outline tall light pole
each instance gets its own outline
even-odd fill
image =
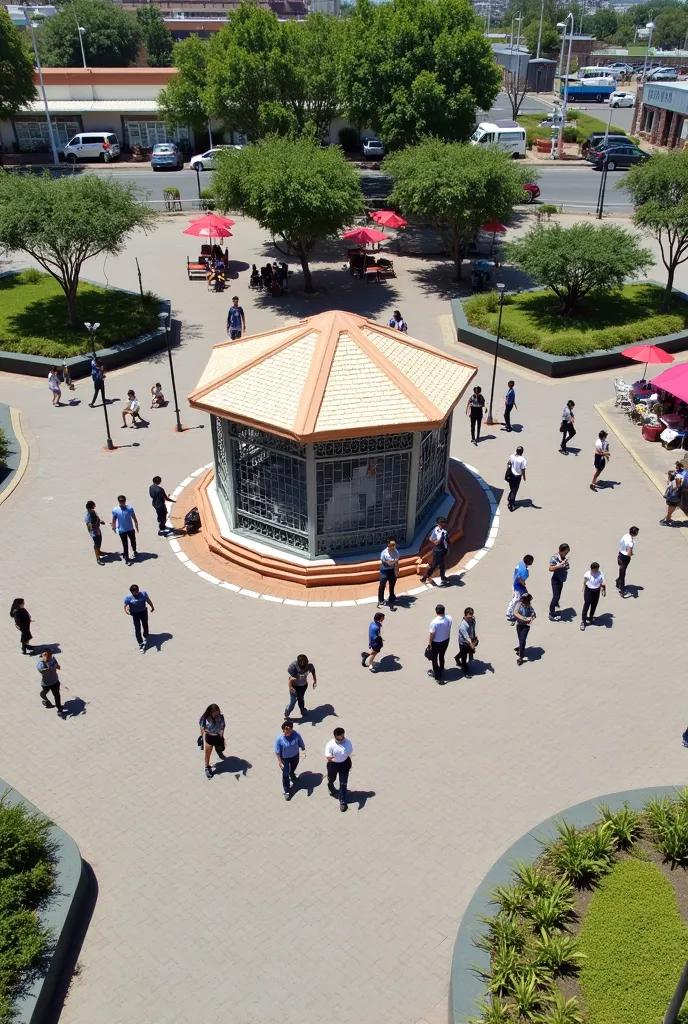
[[[84,69],[88,68],[86,60],[84,47],[83,38],[86,32],[85,28],[79,25],[75,14],[75,19],[77,26],[78,33],[81,51],[82,59]]]
[[[570,71],[574,25],[574,14],[570,12],[562,25],[564,29],[564,36],[566,33],[566,28],[570,21],[568,54],[567,58],[566,73],[564,79],[564,90],[561,116],[562,118],[559,129],[558,144],[558,153],[560,160],[563,155],[563,146],[564,142],[563,137],[566,121],[568,94],[568,82]]]
[[[169,332],[169,314],[166,312],[160,312],[158,316],[159,321],[165,332],[173,395],[175,404],[176,428],[176,432],[182,432],[184,428],[181,423],[176,388]]]
[[[652,34],[655,27],[655,22],[651,21],[646,24],[646,28],[649,32],[648,40],[645,57],[643,71],[643,89],[644,91],[649,51],[651,47]]]
[[[486,421],[488,425],[492,425],[496,422],[493,417],[493,403],[496,375],[497,364],[499,348],[505,287],[504,283],[498,283],[496,287],[499,294],[499,312],[494,357],[492,378],[488,413]]]
[[[36,23],[30,20],[27,8],[24,8],[23,11],[26,24],[30,28],[37,69],[38,70],[40,86],[45,112],[48,130],[48,134],[51,147],[54,164],[58,164],[59,160],[58,153],[53,133],[48,104],[44,83],[42,68],[39,56],[35,33]]]
[[[104,376],[103,377],[103,384],[101,392],[102,398],[106,430],[106,446],[108,450],[112,451],[115,447],[111,436],[106,402]],[[97,360],[95,342],[96,332],[100,325],[97,321],[96,323],[85,322],[84,325],[89,332],[93,356],[94,360]]]
[[[541,6],[538,35],[536,55],[536,59],[540,59],[541,41],[543,23],[544,9],[544,4],[545,0],[542,0]]]

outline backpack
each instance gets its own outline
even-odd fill
[[[184,525],[188,534],[197,533],[201,526],[201,521],[199,512],[197,507],[193,507],[184,517]]]

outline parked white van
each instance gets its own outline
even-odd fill
[[[526,152],[526,130],[515,121],[503,120],[505,121],[482,122],[478,125],[470,140],[472,144],[496,145],[504,151],[509,153],[515,158],[525,158]]]
[[[606,77],[612,77],[615,81],[621,78],[623,73],[621,69],[608,66],[587,66],[579,69],[577,75],[578,78],[582,79]]]
[[[116,159],[120,154],[120,145],[116,135],[105,132],[85,132],[75,136],[62,148],[61,155],[63,159],[69,162],[75,162],[80,159],[87,160],[100,160],[106,162]]]

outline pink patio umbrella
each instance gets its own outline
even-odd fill
[[[481,230],[492,234],[492,240],[490,249],[490,253],[492,253],[494,248],[496,234],[498,233],[502,234],[507,232],[507,228],[498,221],[494,220],[481,225]]]
[[[629,347],[622,351],[623,355],[639,363],[644,362],[645,366],[643,373],[644,379],[647,372],[647,367],[649,363],[670,363],[674,361],[674,357],[658,346],[647,344],[642,344]]]
[[[342,234],[342,238],[356,243],[360,245],[365,245],[386,240],[388,236],[383,232],[370,228],[364,227],[351,230]]]
[[[216,225],[222,225],[226,227],[231,227],[236,223],[233,219],[225,217],[212,213],[207,213],[202,215],[191,218],[189,219],[193,222],[202,221]]]
[[[380,211],[376,211],[371,215],[374,222],[383,226],[388,226],[394,228],[398,228],[407,226],[408,222],[393,211],[389,210],[384,210]]]
[[[663,372],[651,382],[653,386],[661,389],[688,403],[688,363],[682,363]]]
[[[185,234],[206,238],[212,242],[213,239],[222,239],[233,236],[228,224],[223,223],[223,219],[219,218],[212,214],[207,214],[192,221],[189,226],[182,232]]]

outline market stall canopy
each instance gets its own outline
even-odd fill
[[[661,389],[688,403],[688,363],[682,363],[663,372],[657,377],[652,380],[652,386]]]
[[[349,231],[342,234],[342,238],[362,245],[387,240],[388,236],[384,232],[369,228],[363,227]]]
[[[373,220],[378,224],[395,228],[407,226],[408,222],[393,211],[389,210],[384,210],[380,211],[376,211],[371,215]]]
[[[267,332],[215,345],[197,388],[188,396],[192,407],[305,443],[350,437],[435,429],[443,424],[476,373],[476,368],[387,326],[352,313],[331,310]]]

